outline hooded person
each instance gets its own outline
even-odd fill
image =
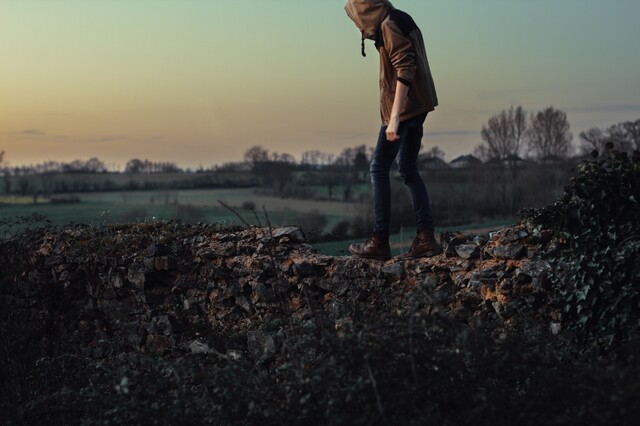
[[[380,57],[380,112],[382,125],[370,166],[375,214],[374,231],[364,244],[353,244],[348,248],[354,256],[385,260],[390,259],[389,233],[391,222],[391,194],[389,173],[391,166],[398,155],[399,172],[410,193],[416,217],[416,236],[409,252],[402,255],[400,259],[410,259],[433,256],[441,253],[442,249],[435,240],[433,220],[427,190],[417,168],[417,157],[420,150],[424,122],[428,113],[434,110],[438,103],[435,87],[428,61],[422,33],[411,16],[397,9],[387,0],[348,0],[344,9],[361,33],[361,54],[365,56],[365,39],[373,40]]]

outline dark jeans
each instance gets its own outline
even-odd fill
[[[390,168],[399,152],[398,166],[400,174],[405,184],[409,189],[416,218],[416,230],[433,229],[433,222],[427,190],[417,168],[417,158],[420,150],[423,133],[423,124],[426,118],[426,113],[413,118],[408,119],[400,123],[398,131],[399,140],[394,142],[386,141],[386,125],[381,128],[376,148],[370,166],[370,171],[373,189],[375,216],[374,233],[388,233],[390,228],[391,212]]]

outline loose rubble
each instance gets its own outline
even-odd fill
[[[537,317],[538,329],[560,334],[560,313],[546,301],[545,281],[550,266],[543,260],[525,255],[553,242],[529,239],[524,223],[482,236],[460,233],[442,235],[444,254],[429,259],[381,261],[319,255],[306,241],[300,228],[220,228],[215,226],[155,223],[102,228],[74,227],[34,231],[4,245],[4,259],[9,259],[2,269],[2,323],[14,350],[21,352],[34,377],[43,377],[61,357],[77,357],[97,369],[110,364],[136,365],[153,360],[178,360],[190,356],[212,356],[232,362],[249,362],[262,370],[287,365],[279,354],[290,339],[291,330],[314,330],[325,335],[328,329],[340,336],[351,336],[350,331],[384,315],[443,317],[472,328],[484,329],[497,339],[503,339],[521,318]],[[134,392],[130,381],[117,384],[117,393]]]

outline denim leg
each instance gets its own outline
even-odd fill
[[[400,148],[400,141],[394,142],[388,142],[386,139],[386,126],[383,126],[380,131],[377,143],[370,166],[370,172],[372,184],[375,218],[374,233],[389,233],[391,215],[391,206],[390,169],[393,162],[397,155]]]
[[[420,150],[423,133],[423,117],[418,117],[420,118],[407,120],[405,129],[401,134],[402,139],[401,141],[399,162],[399,172],[405,184],[409,189],[412,202],[416,217],[416,227],[418,231],[428,229],[433,229],[434,227],[431,209],[427,190],[422,178],[418,171],[417,162],[418,154]]]

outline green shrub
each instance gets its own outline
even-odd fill
[[[560,243],[559,250],[548,255],[555,270],[553,278],[558,298],[564,309],[564,321],[567,326],[578,331],[585,337],[595,338],[595,342],[605,348],[624,340],[638,332],[640,321],[640,157],[637,152],[632,156],[611,150],[604,158],[580,164],[577,169],[577,174],[566,187],[564,196],[553,204],[542,209],[523,211],[523,216],[542,228],[552,231]],[[599,153],[593,152],[593,156],[597,158]]]

